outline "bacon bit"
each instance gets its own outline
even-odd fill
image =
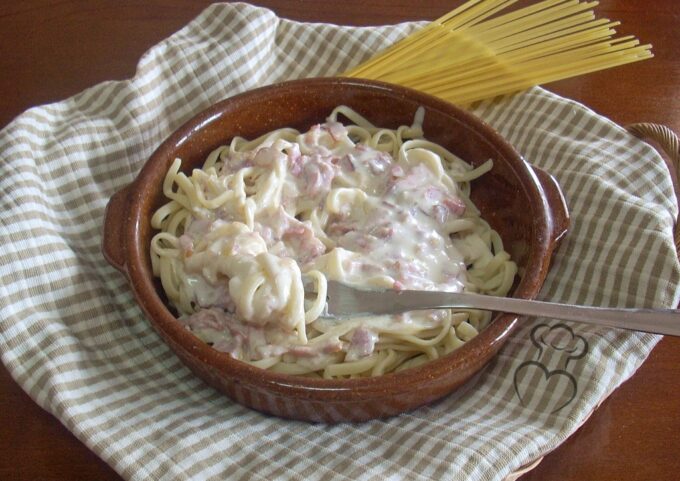
[[[395,280],[393,284],[393,289],[399,291],[403,290],[405,286],[404,287],[403,283],[397,280]]]
[[[358,327],[353,334],[345,357],[345,361],[352,361],[369,356],[374,351],[375,345],[378,339],[378,335],[372,331],[363,327]]]
[[[332,139],[336,142],[347,132],[346,128],[339,122],[327,122],[325,125],[328,132]]]
[[[401,192],[414,190],[424,185],[425,183],[430,181],[431,175],[430,171],[420,163],[414,167],[410,168],[405,175],[396,177],[391,177],[387,184],[387,194],[396,194]]]
[[[335,173],[333,167],[329,162],[325,162],[320,156],[314,156],[305,163],[302,174],[305,182],[304,189],[305,193],[311,196],[315,196],[320,193],[327,192],[330,188]]]
[[[460,198],[451,196],[447,196],[443,201],[443,203],[448,209],[452,213],[457,216],[461,215],[465,212],[466,206],[464,202]]]
[[[311,228],[306,224],[301,222],[294,218],[290,218],[288,226],[282,235],[282,239],[288,243],[297,261],[304,265],[324,253],[326,249],[325,245],[315,236]]]

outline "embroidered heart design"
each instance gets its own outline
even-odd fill
[[[569,404],[576,397],[577,389],[576,380],[573,375],[563,369],[550,370],[540,363],[536,361],[525,361],[515,370],[514,379],[513,379],[515,391],[522,405],[527,406],[537,399],[534,397],[538,396],[550,398],[555,394],[555,388],[566,382],[567,384],[560,396],[566,399],[557,405],[550,413],[555,413],[559,411]],[[522,383],[526,379],[536,377],[537,373],[539,377],[536,385]]]

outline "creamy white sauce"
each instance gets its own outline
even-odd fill
[[[290,293],[301,287],[299,276],[316,269],[329,278],[357,285],[407,289],[462,291],[466,274],[464,257],[449,237],[450,223],[462,217],[467,207],[458,194],[456,184],[442,171],[440,156],[426,149],[409,149],[402,159],[350,140],[347,129],[336,121],[313,127],[295,143],[278,138],[251,151],[232,154],[212,177],[207,176],[207,190],[214,184],[229,189],[237,175],[246,175],[245,190],[237,200],[214,210],[196,210],[179,240],[182,287],[198,312],[183,315],[181,321],[216,348],[252,362],[280,355],[310,365],[322,365],[331,357],[344,352],[346,361],[361,359],[373,353],[378,338],[375,330],[408,332],[409,327],[438,327],[442,316],[433,311],[352,321],[350,332],[342,339],[332,336],[306,342],[295,330],[305,306],[290,306]],[[242,292],[252,284],[240,281],[257,272],[270,272],[274,281],[263,282],[254,295]],[[315,321],[323,331],[326,320]]]

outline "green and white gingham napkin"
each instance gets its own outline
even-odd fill
[[[240,406],[198,380],[181,364],[146,322],[122,275],[105,263],[100,250],[104,208],[111,195],[132,181],[153,150],[184,121],[212,103],[246,90],[285,79],[338,74],[412,31],[416,23],[366,29],[298,23],[278,18],[271,11],[242,4],[214,4],[181,30],[145,53],[132,80],[101,83],[65,101],[28,110],[0,132],[0,327],[1,361],[36,402],[59,418],[81,440],[127,480],[273,480],[501,480],[561,444],[611,391],[636,371],[660,337],[540,319],[525,322],[491,365],[463,390],[431,406],[387,420],[359,424],[317,425],[271,418]],[[477,104],[472,111],[495,127],[532,163],[555,175],[563,189],[572,214],[572,226],[556,257],[540,298],[573,303],[616,306],[672,307],[680,301],[679,269],[671,233],[678,206],[663,159],[645,144],[583,106],[537,87],[520,95]]]

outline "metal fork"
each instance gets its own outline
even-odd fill
[[[516,298],[498,297],[469,293],[434,292],[436,291],[357,289],[336,281],[328,281],[325,317],[343,318],[368,315],[395,314],[413,310],[445,308],[478,309],[511,313],[535,317],[539,316],[652,333],[680,336],[680,310],[668,309],[634,309],[594,307],[525,300]]]

